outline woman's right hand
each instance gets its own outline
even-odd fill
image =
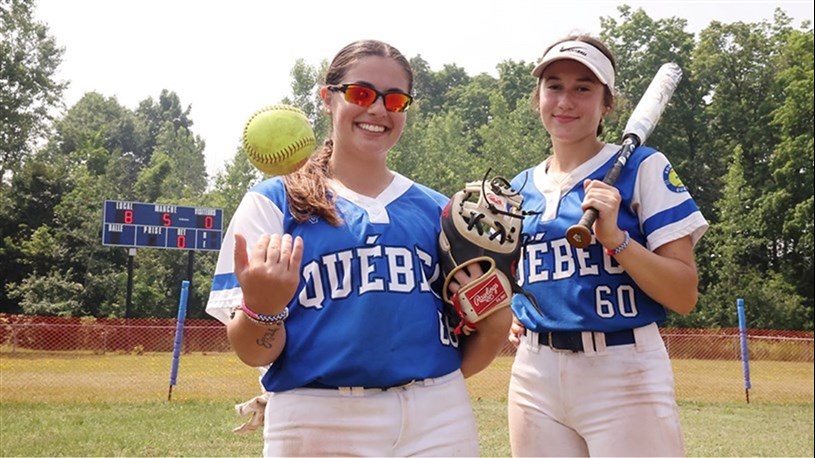
[[[235,233],[234,271],[242,290],[245,302],[252,311],[263,314],[275,314],[281,312],[294,296],[299,285],[300,269],[303,253],[303,240],[299,236],[294,238],[289,234],[263,235],[248,254],[245,236]]]
[[[513,318],[509,333],[508,339],[511,344],[517,348],[519,346],[521,337],[525,331],[525,327],[513,314]]]

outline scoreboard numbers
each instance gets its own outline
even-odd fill
[[[168,249],[220,251],[223,226],[223,209],[200,207],[192,207],[164,204],[109,200],[104,203],[103,219],[102,244],[110,246],[158,248]]]

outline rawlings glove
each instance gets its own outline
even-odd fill
[[[442,294],[456,334],[469,334],[477,329],[477,322],[497,311],[510,305],[512,293],[525,293],[516,283],[516,269],[522,246],[522,220],[526,213],[521,208],[523,199],[518,192],[512,189],[508,181],[500,176],[488,181],[467,182],[464,189],[454,194],[442,213],[439,241],[442,270],[445,278]],[[451,297],[448,287],[456,272],[474,263],[480,263],[484,272],[480,277],[463,286]],[[528,296],[537,309],[537,305],[532,296]]]

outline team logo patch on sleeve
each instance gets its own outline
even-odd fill
[[[681,193],[686,192],[687,189],[678,175],[674,168],[670,164],[665,167],[663,174],[663,180],[668,189],[676,193]]]

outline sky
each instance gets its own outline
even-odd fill
[[[338,50],[352,41],[371,38],[389,42],[410,59],[420,54],[434,72],[451,63],[463,68],[472,76],[485,72],[497,77],[496,66],[504,60],[535,62],[551,42],[573,32],[599,34],[601,17],[619,18],[617,7],[623,4],[645,11],[653,20],[675,17],[687,20],[686,31],[696,34],[715,20],[725,23],[772,21],[774,10],[778,7],[791,17],[796,28],[805,20],[813,21],[814,0],[739,1],[723,0],[648,1],[570,0],[559,2],[540,0],[416,0],[390,1],[262,0],[199,1],[190,0],[37,0],[34,20],[47,24],[50,34],[65,51],[55,79],[70,82],[63,99],[67,109],[72,106],[87,92],[96,91],[135,111],[139,102],[151,96],[156,101],[164,88],[176,93],[184,107],[191,107],[192,131],[205,141],[206,168],[211,178],[232,160],[240,144],[240,135],[246,121],[255,111],[291,95],[291,71],[297,59],[314,66],[331,59]]]

